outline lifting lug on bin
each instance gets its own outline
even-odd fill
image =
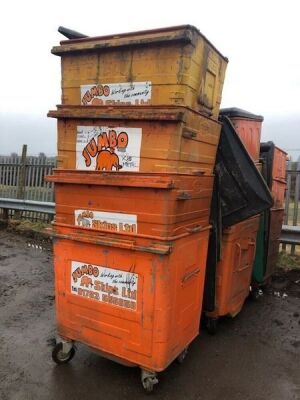
[[[177,200],[189,200],[193,197],[188,193],[186,192],[182,192],[177,195]]]
[[[147,393],[151,393],[153,390],[155,384],[158,384],[157,374],[154,372],[141,369],[141,380],[143,387]]]

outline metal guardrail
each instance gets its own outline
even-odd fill
[[[6,198],[0,198],[0,208],[5,209],[9,209],[23,211],[39,212],[49,214],[55,214],[55,203],[51,202],[45,202],[29,200],[16,199]]]
[[[0,198],[0,209],[7,209],[22,211],[37,212],[54,215],[55,213],[55,202],[44,202],[38,201],[17,199],[5,198]],[[300,226],[283,225],[279,241],[284,244],[296,245],[300,245]]]
[[[280,239],[279,239],[281,243],[288,244],[296,245],[300,245],[300,226],[283,225],[282,227]]]

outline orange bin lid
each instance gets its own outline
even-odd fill
[[[183,174],[169,173],[151,173],[125,172],[119,173],[112,171],[103,172],[99,173],[99,171],[87,171],[54,169],[52,174],[44,178],[48,182],[70,183],[77,184],[88,184],[108,186],[138,187],[147,188],[172,189],[178,187],[179,180],[187,179],[187,175]],[[201,172],[200,175],[204,175]]]

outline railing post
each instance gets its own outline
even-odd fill
[[[17,199],[25,199],[26,176],[26,167],[27,149],[27,145],[23,143],[22,152],[21,161],[19,174],[17,192]],[[20,219],[21,215],[21,211],[16,211],[15,214],[16,218]]]
[[[293,165],[292,161],[289,160],[287,163],[286,168],[287,172],[286,173],[286,183],[285,202],[285,206],[284,219],[283,223],[284,225],[288,225],[289,223],[289,211],[290,205],[291,189],[292,169],[292,165]],[[282,244],[282,251],[285,252],[286,252],[286,244]]]
[[[2,213],[3,219],[5,222],[6,223],[8,222],[9,216],[9,210],[5,208],[3,210],[3,215]]]
[[[299,158],[297,162],[296,177],[295,187],[294,200],[293,220],[293,226],[297,226],[298,224],[298,208],[299,204],[300,184],[300,161]],[[291,254],[294,255],[295,253],[295,245],[292,245],[291,248]]]

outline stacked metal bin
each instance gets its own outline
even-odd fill
[[[149,392],[157,381],[156,373],[163,370],[175,359],[182,361],[189,343],[198,335],[203,293],[209,232],[209,217],[214,179],[213,173],[221,126],[218,115],[227,60],[192,25],[103,37],[67,40],[51,50],[53,54],[61,56],[62,68],[62,104],[54,111],[48,112],[50,117],[57,118],[58,148],[58,168],[49,179],[55,183],[56,211],[54,256],[57,322],[59,338],[52,356],[57,363],[67,363],[74,355],[74,341],[84,343],[104,356],[127,365],[140,366],[142,386]]]
[[[275,146],[273,142],[268,142],[260,144],[260,155],[262,163],[262,173],[272,193],[274,204],[272,208],[264,212],[261,217],[260,226],[257,238],[257,248],[253,272],[253,281],[254,295],[259,287],[267,282],[276,267],[279,249],[279,242],[284,216],[284,201],[286,186],[286,167],[287,153]]]
[[[263,117],[237,108],[228,108],[221,110],[221,114],[229,117],[249,154],[252,158],[263,177],[272,195],[273,203],[271,208],[265,210],[260,216],[259,227],[256,240],[256,249],[253,267],[252,282],[252,295],[255,297],[259,294],[258,289],[260,285],[265,284],[268,279],[273,273],[276,266],[279,249],[279,239],[283,222],[284,214],[284,201],[286,185],[286,163],[287,153],[275,146],[273,142],[261,143],[260,142]]]
[[[210,333],[216,333],[218,317],[227,315],[233,317],[239,313],[249,293],[256,248],[256,239],[259,226],[259,215],[262,211],[270,208],[272,204],[270,193],[260,173],[259,152],[262,117],[237,108],[221,109],[222,134],[216,161],[216,173],[220,183],[215,187],[213,207],[220,213],[212,208],[211,220],[215,233],[210,242],[210,252],[208,256],[204,307],[207,328]]]

